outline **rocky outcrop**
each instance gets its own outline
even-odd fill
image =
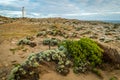
[[[104,59],[105,60],[111,62],[120,64],[120,52],[119,48],[111,46],[105,45],[107,44],[99,43],[98,44],[104,51],[103,55]]]

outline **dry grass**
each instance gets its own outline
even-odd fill
[[[12,24],[8,24],[0,25],[0,37],[3,37],[0,39],[5,39],[3,40],[14,38],[19,38],[31,35],[33,35],[39,31],[40,27],[36,27],[36,25],[32,26],[28,24],[29,25],[26,25],[18,23],[10,23]]]

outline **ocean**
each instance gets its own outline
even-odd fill
[[[120,20],[100,20],[104,22],[115,23],[119,23],[120,25]]]

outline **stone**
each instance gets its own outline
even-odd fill
[[[116,63],[120,64],[120,50],[116,47],[114,47],[110,46],[100,43],[97,44],[104,50],[103,57],[105,58],[103,59],[112,63]]]

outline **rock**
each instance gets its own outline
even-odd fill
[[[104,51],[103,56],[104,60],[112,63],[113,61],[113,63],[117,63],[120,64],[120,49],[116,47],[109,46],[101,43],[98,43],[98,44]]]

